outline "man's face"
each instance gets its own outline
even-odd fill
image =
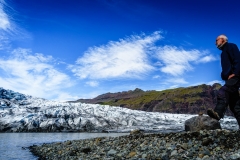
[[[219,37],[218,36],[215,43],[218,49],[219,48],[225,43],[223,42],[225,42],[223,38]]]

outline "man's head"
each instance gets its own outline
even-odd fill
[[[226,35],[222,34],[218,36],[216,40],[216,43],[215,43],[218,49],[222,49],[221,48],[226,42],[228,42],[228,39]]]

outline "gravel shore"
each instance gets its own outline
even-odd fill
[[[233,131],[216,129],[218,130],[204,130],[197,132],[162,133],[153,134],[139,133],[134,133],[126,136],[114,137],[102,137],[91,139],[68,141],[48,144],[44,144],[40,146],[35,145],[30,147],[30,151],[41,159],[66,160],[81,160],[90,159],[119,160],[123,159],[142,160],[171,160],[192,159],[198,160],[202,159],[205,160],[240,159],[240,135],[239,131]]]

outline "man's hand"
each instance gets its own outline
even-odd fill
[[[228,79],[229,79],[235,76],[235,74],[230,74],[232,75],[229,75]]]

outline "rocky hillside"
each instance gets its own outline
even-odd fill
[[[74,102],[79,102],[95,104],[105,104],[113,106],[118,106],[131,109],[147,111],[152,112],[159,112],[176,113],[193,114],[197,114],[201,112],[205,113],[208,107],[214,108],[216,103],[216,98],[218,90],[221,86],[220,84],[216,83],[211,86],[203,84],[201,85],[183,88],[171,89],[160,91],[150,90],[152,91],[144,91],[137,88],[134,90],[127,91],[115,93],[108,93],[100,95],[95,98],[91,99],[80,99]],[[229,111],[228,114],[232,114]]]

